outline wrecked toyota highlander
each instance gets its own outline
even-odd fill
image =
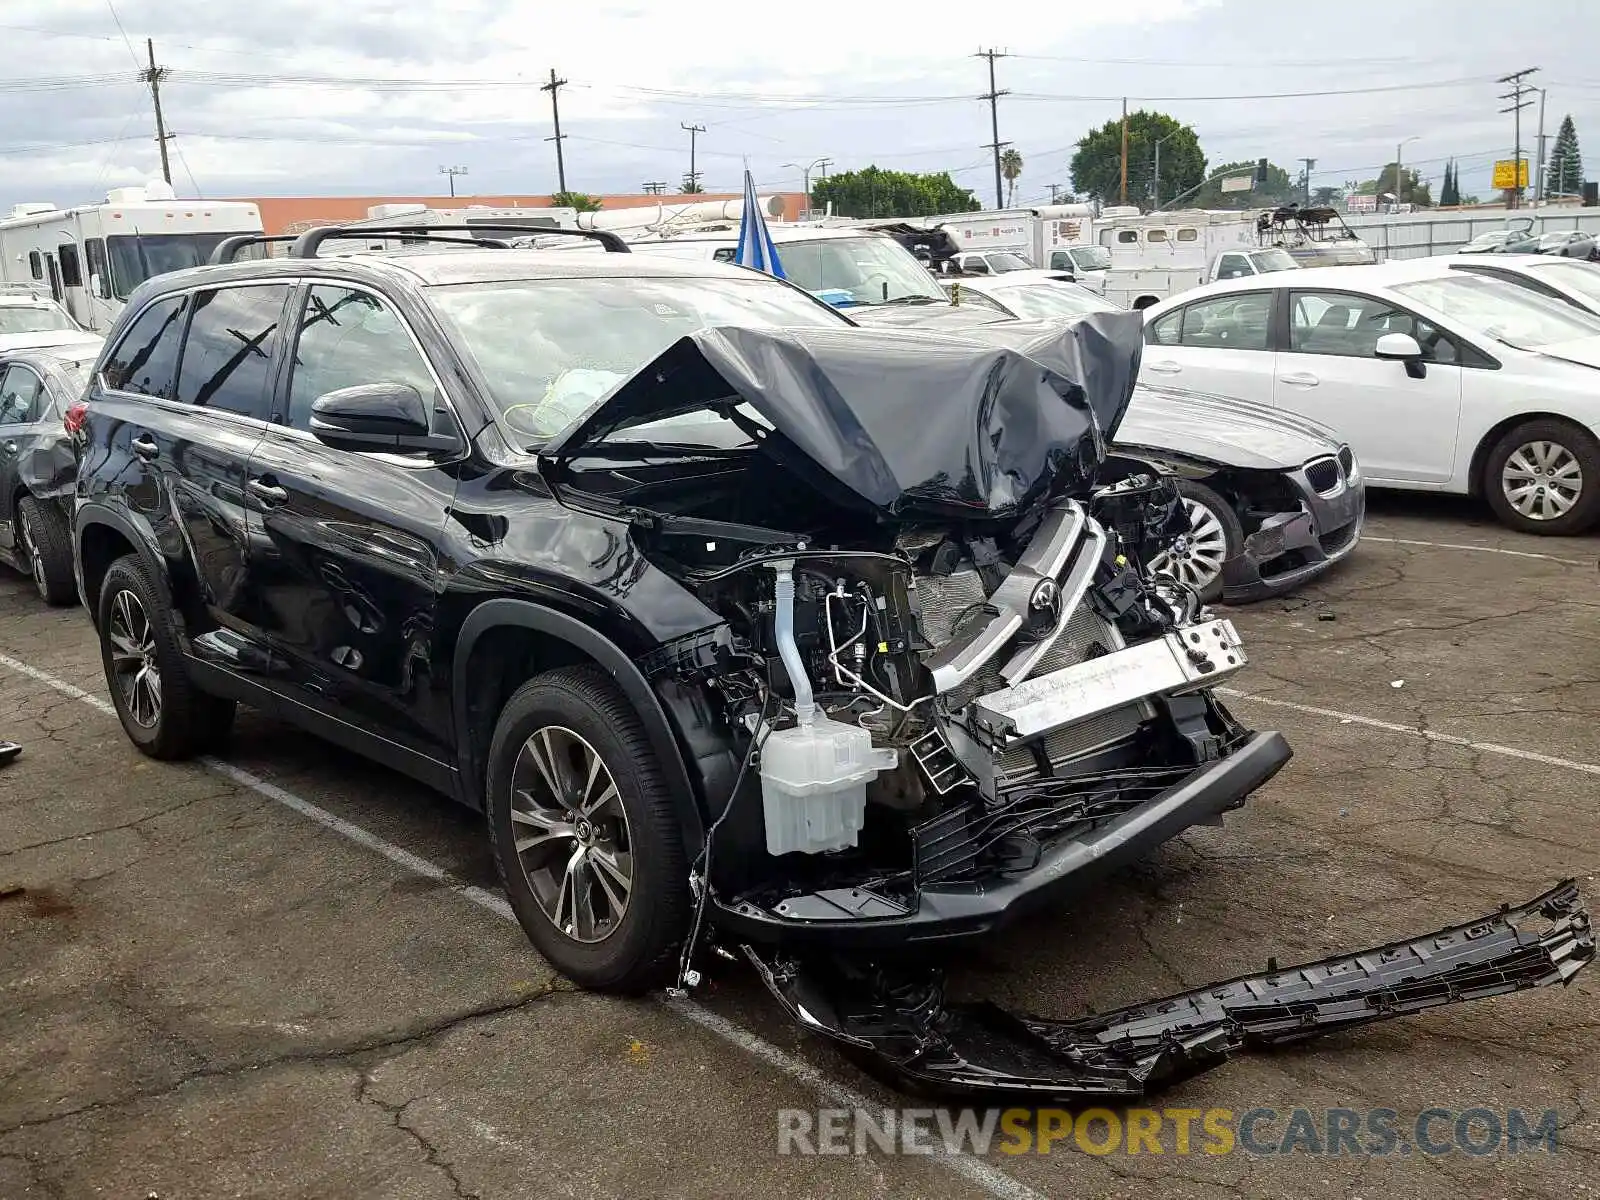
[[[402,251],[324,255],[332,228],[302,234],[283,259],[230,263],[235,238],[208,267],[162,275],[140,287],[108,339],[82,415],[75,533],[78,586],[100,634],[110,696],[129,739],[155,758],[181,758],[214,748],[243,700],[396,767],[483,811],[511,909],[545,957],[581,985],[623,991],[695,982],[697,949],[743,953],[790,1011],[897,1078],[945,1086],[1081,1094],[1089,1043],[1124,1093],[1197,1068],[1275,1033],[1247,1020],[1241,997],[1280,998],[1299,1036],[1425,1005],[1475,971],[1469,996],[1566,979],[1593,951],[1574,891],[1447,954],[1418,954],[1384,972],[1323,972],[1309,995],[1280,979],[1086,1030],[1045,1030],[944,1004],[926,952],[988,935],[1004,921],[1241,804],[1291,756],[1280,734],[1245,729],[1212,690],[1247,663],[1237,631],[1174,578],[1147,570],[1187,525],[1170,478],[1105,466],[1136,378],[1143,326],[1137,314],[1101,314],[1049,332],[1017,326],[956,336],[859,328],[789,284],[719,265],[495,248],[454,249],[447,228]]]

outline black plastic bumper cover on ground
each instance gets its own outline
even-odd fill
[[[1237,1051],[1266,1048],[1445,1005],[1567,982],[1595,957],[1592,928],[1575,883],[1569,879],[1528,904],[1406,941],[1280,970],[1273,964],[1267,972],[1069,1022],[1015,1016],[989,1003],[946,1004],[938,972],[907,974],[844,959],[808,962],[770,957],[745,946],[745,954],[796,1021],[841,1043],[868,1071],[910,1091],[956,1096],[1016,1095],[1041,1101],[1130,1100],[1217,1066]]]

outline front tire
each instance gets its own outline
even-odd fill
[[[1482,489],[1500,523],[1520,532],[1548,536],[1568,536],[1584,532],[1600,518],[1600,444],[1586,431],[1561,419],[1537,418],[1513,427],[1496,442],[1485,460]]]
[[[64,606],[77,602],[77,593],[74,575],[72,539],[67,520],[58,505],[46,503],[30,495],[22,497],[17,506],[17,534],[29,571],[42,599],[51,606]]]
[[[1189,516],[1192,528],[1172,549],[1154,559],[1150,565],[1150,571],[1170,574],[1193,589],[1203,604],[1220,600],[1224,589],[1223,565],[1242,551],[1244,542],[1243,526],[1229,502],[1211,487],[1180,477],[1175,482]]]
[[[596,666],[564,667],[533,678],[512,695],[499,717],[489,752],[486,805],[492,849],[509,902],[530,941],[563,974],[585,988],[635,994],[667,980],[690,923],[689,870],[668,784],[638,715],[610,678]]]
[[[165,595],[139,557],[130,554],[115,561],[107,571],[98,604],[98,619],[103,665],[113,705],[129,739],[146,755],[161,760],[185,760],[210,750],[227,735],[237,710],[234,702],[205,694],[190,679],[177,627],[177,620]]]

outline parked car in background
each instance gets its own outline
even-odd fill
[[[28,287],[0,286],[0,345],[40,345],[36,335],[84,335],[85,331],[61,305],[47,295],[40,295]],[[70,342],[73,337],[66,337],[64,341]]]
[[[1508,245],[1528,240],[1528,230],[1523,228],[1507,228],[1480,233],[1459,249],[1456,253],[1471,254],[1482,254],[1499,252]]]
[[[1475,256],[1467,260],[1451,262],[1453,267],[1524,286],[1540,294],[1560,300],[1586,312],[1600,316],[1600,266],[1560,256],[1536,255],[1497,255],[1492,257]]]
[[[946,269],[951,273],[984,276],[996,276],[1012,272],[1033,270],[1036,266],[1020,254],[1012,251],[962,252],[947,260]]]
[[[1513,283],[1460,269],[1446,260],[1420,259],[1364,267],[1314,268],[1272,276],[1215,283],[1157,306],[1147,313],[1142,380],[1235,396],[1321,421],[1335,428],[1359,457],[1368,485],[1481,495],[1506,525],[1525,532],[1563,536],[1591,528],[1600,510],[1600,319]]]
[[[1007,317],[1028,320],[1073,319],[1091,312],[1118,311],[1121,307],[1052,271],[1018,271],[990,277],[975,277],[942,281],[943,289],[955,304],[991,309]]]
[[[76,462],[67,409],[84,394],[89,372],[103,340],[98,336],[77,331],[75,341],[61,342],[62,330],[50,330],[32,337],[46,346],[24,347],[29,335],[13,334],[0,340],[10,348],[0,347],[0,560],[29,575],[46,604],[68,605],[76,599],[72,556],[71,511]]]

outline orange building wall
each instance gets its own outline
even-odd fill
[[[485,196],[254,197],[239,198],[257,204],[266,234],[291,234],[319,225],[341,223],[365,218],[371,206],[390,203],[422,204],[436,209],[459,208],[476,205],[501,208],[520,207],[548,207],[551,199],[546,195],[491,195]],[[699,195],[607,195],[600,198],[607,210],[668,204],[739,199],[739,193],[710,193]],[[805,197],[799,193],[779,193],[784,202],[784,220],[796,221],[805,206]]]

